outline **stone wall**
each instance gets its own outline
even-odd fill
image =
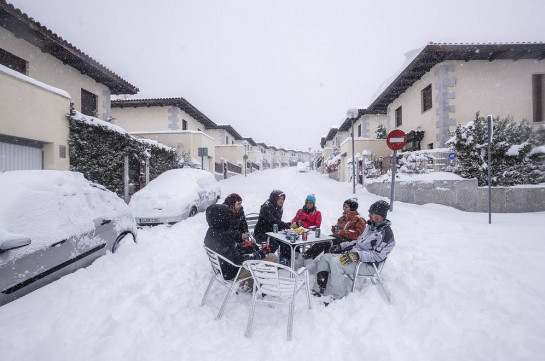
[[[415,204],[435,203],[453,207],[464,211],[477,212],[488,212],[488,187],[478,187],[476,178],[468,180],[448,180],[396,182],[395,187],[395,201],[400,201]],[[516,187],[492,187],[492,213],[515,213],[545,211],[545,186],[520,186]],[[390,198],[390,182],[374,182],[365,184],[367,189],[370,193]]]

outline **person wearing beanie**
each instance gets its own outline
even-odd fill
[[[357,211],[358,207],[357,199],[353,198],[351,199],[347,199],[343,204],[343,215],[337,220],[338,231],[335,226],[330,227],[335,239],[332,241],[333,245],[337,245],[343,242],[357,239],[363,232],[366,226],[366,222],[365,219],[361,217]],[[327,253],[329,250],[330,244],[324,243],[319,243],[314,245],[303,254],[303,258],[308,259],[313,259],[323,252]]]
[[[282,221],[283,211],[283,206],[286,196],[281,190],[273,190],[270,195],[269,198],[261,207],[258,220],[254,229],[254,235],[258,243],[266,243],[268,238],[266,234],[268,232],[272,232],[274,223],[278,225],[278,229],[281,230],[290,228],[291,223]],[[271,251],[274,252],[279,248],[279,242],[271,239],[270,243]]]
[[[300,209],[297,212],[291,223],[291,228],[303,227],[308,229],[312,226],[320,228],[322,219],[321,212],[317,210],[316,205],[316,198],[314,194],[310,194],[306,197],[304,206]],[[291,249],[287,244],[279,243],[280,253],[280,263],[287,264],[291,258]]]
[[[314,194],[310,194],[306,197],[304,206],[298,210],[295,216],[292,220],[291,227],[294,228],[301,226],[308,229],[309,227],[314,226],[320,228],[322,219],[321,212],[317,210],[316,206],[316,198]]]
[[[234,231],[235,242],[240,242],[245,241],[249,239],[248,231],[248,227],[243,207],[242,206],[242,200],[241,196],[235,193],[233,193],[226,197],[223,204],[229,207],[231,213],[230,230]]]
[[[359,261],[363,262],[359,269],[359,274],[364,275],[374,275],[374,269],[371,263],[377,263],[384,262],[389,254],[395,246],[395,240],[390,221],[385,218],[390,207],[388,203],[384,201],[379,201],[372,204],[369,210],[369,219],[364,232],[356,240],[344,242],[331,248],[332,253],[323,255],[320,259],[317,266],[317,277],[313,289],[314,296],[323,296],[326,290],[328,291],[330,298],[327,302],[346,296],[347,291],[344,285],[344,280],[346,275],[352,276]]]

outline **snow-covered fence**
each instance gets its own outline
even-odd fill
[[[461,180],[407,181],[396,181],[395,188],[395,201],[417,204],[435,203],[453,207],[464,211],[477,212],[488,212],[488,187],[479,187],[476,179]],[[492,187],[492,213],[516,213],[545,211],[545,186],[531,186],[503,187]],[[369,192],[384,197],[390,197],[390,181],[384,182],[372,182],[366,183],[366,187]]]

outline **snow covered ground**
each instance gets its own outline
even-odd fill
[[[287,307],[257,307],[253,337],[245,340],[244,334],[249,308],[250,295],[233,296],[221,321],[214,320],[225,290],[217,286],[205,307],[198,307],[210,275],[210,269],[202,245],[207,226],[203,212],[172,227],[162,226],[140,230],[138,244],[128,244],[116,254],[100,258],[94,264],[0,308],[0,359],[13,361],[36,360],[325,360],[539,360],[545,353],[545,212],[522,214],[493,214],[493,223],[488,225],[488,214],[464,212],[433,204],[420,206],[396,202],[394,211],[389,214],[397,244],[383,271],[385,282],[393,297],[393,305],[386,304],[373,286],[368,285],[325,308],[314,301],[312,310],[307,310],[303,294],[298,295],[295,313],[293,342],[285,342]],[[306,194],[316,193],[318,207],[323,213],[323,228],[327,229],[341,214],[343,201],[352,196],[352,184],[335,182],[316,172],[298,173],[292,167],[233,177],[220,183],[223,196],[235,191],[242,196],[246,213],[257,211],[272,189],[282,189],[287,195],[284,213],[286,221],[303,205]],[[380,198],[358,188],[360,211],[366,216],[369,205]]]

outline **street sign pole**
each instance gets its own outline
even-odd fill
[[[390,202],[390,211],[393,211],[394,197],[395,176],[396,170],[396,162],[397,150],[394,150],[393,154],[392,163],[392,174],[391,183]]]
[[[488,206],[489,220],[489,224],[491,224],[491,212],[492,208],[491,201],[491,167],[492,169],[491,160],[491,142],[493,135],[493,119],[492,115],[488,115],[487,119],[488,123],[488,159],[487,163],[488,179]]]
[[[403,131],[398,129],[393,129],[388,135],[386,141],[388,147],[393,150],[392,165],[392,177],[391,181],[390,204],[390,211],[393,211],[393,207],[395,195],[394,189],[395,183],[395,176],[397,165],[397,150],[401,150],[405,145],[407,141],[407,136]]]

